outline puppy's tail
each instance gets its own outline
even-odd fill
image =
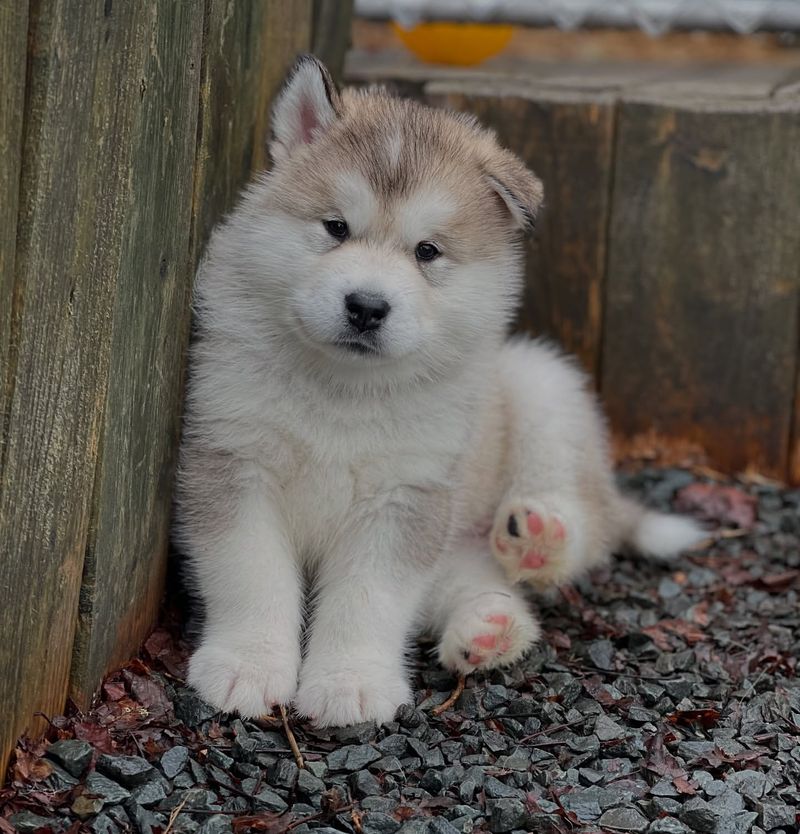
[[[648,509],[636,501],[620,495],[618,506],[620,522],[620,538],[623,544],[648,557],[658,560],[668,560],[697,545],[709,536],[694,520],[684,516],[672,515]]]

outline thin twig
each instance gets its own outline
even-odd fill
[[[282,703],[279,706],[281,717],[283,724],[284,731],[297,764],[300,769],[305,769],[305,763],[293,732],[290,727],[286,708]]]
[[[166,828],[164,830],[163,834],[169,834],[174,824],[176,819],[188,801],[190,794],[187,793],[183,800],[171,811]]]
[[[519,739],[518,743],[526,742],[546,734],[557,732],[577,726],[578,726],[586,722],[590,716],[583,716],[581,718],[571,722],[544,728],[543,729],[523,738]]]
[[[458,678],[456,686],[450,696],[441,704],[435,707],[431,710],[431,714],[437,717],[454,705],[463,692],[465,687],[465,677],[462,673]]]

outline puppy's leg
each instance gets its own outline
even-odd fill
[[[584,376],[573,364],[542,344],[520,342],[508,346],[503,352],[501,368],[505,385],[509,424],[509,485],[497,511],[490,539],[492,551],[512,582],[523,580],[538,586],[566,581],[607,556],[616,520],[614,514],[615,496],[604,425],[592,395],[588,392]]]
[[[508,583],[498,565],[487,552],[485,540],[470,540],[459,543],[446,558],[445,566],[426,604],[426,627],[439,638],[437,654],[444,667],[463,674],[508,665],[519,659],[540,636],[540,627],[522,594]]]
[[[431,503],[437,501],[428,494],[405,499],[401,496],[386,507],[357,519],[320,563],[316,591],[317,599],[296,702],[297,712],[312,719],[319,726],[339,726],[371,720],[384,722],[392,719],[398,707],[412,699],[404,657],[441,545],[441,530],[435,510],[431,515]]]
[[[213,470],[214,482],[225,487],[212,493],[200,486],[185,491],[195,503],[179,502],[180,532],[189,552],[195,580],[207,610],[201,644],[190,659],[188,681],[206,701],[224,711],[237,711],[245,717],[270,713],[275,705],[289,703],[295,694],[300,663],[300,632],[302,612],[301,582],[282,514],[260,472],[232,471],[229,461]],[[195,459],[189,472],[199,470]]]

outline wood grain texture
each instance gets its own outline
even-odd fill
[[[495,130],[501,143],[517,153],[542,180],[545,188],[545,206],[537,220],[537,229],[527,244],[525,297],[520,315],[520,326],[532,334],[548,336],[579,358],[586,369],[595,375],[598,371],[602,328],[602,306],[614,132],[614,99],[609,94],[547,89],[523,84],[496,83],[473,83],[458,85],[441,82],[426,86],[426,98],[434,104],[475,113],[483,123]]]
[[[126,140],[130,146],[116,297],[113,308],[110,371],[101,446],[94,487],[91,523],[85,558],[70,683],[70,695],[80,706],[86,706],[103,674],[134,654],[155,621],[162,595],[169,536],[170,498],[179,430],[183,359],[188,338],[188,315],[193,266],[189,258],[189,246],[203,22],[190,5],[160,0],[142,5],[142,18],[133,25],[141,26],[149,41],[137,61],[130,133]]]
[[[7,426],[6,457],[0,502],[0,521],[6,558],[0,560],[0,587],[8,597],[0,607],[0,704],[0,752],[6,753],[20,731],[38,729],[34,711],[57,712],[64,708],[98,448],[102,432],[109,364],[112,314],[130,184],[128,177],[131,127],[139,91],[138,59],[146,50],[150,34],[126,4],[119,4],[119,21],[106,16],[103,4],[75,4],[60,0],[43,0],[31,6],[26,104],[24,127],[16,264],[18,329],[15,382]]]
[[[351,42],[351,28],[353,17],[353,0],[313,0],[313,21],[312,52],[324,62],[337,82],[341,81],[346,54]]]
[[[764,96],[742,99],[701,91],[692,96],[684,86],[676,96],[663,87],[622,102],[619,119],[611,229],[602,387],[614,427],[629,435],[653,428],[666,437],[689,439],[705,447],[716,465],[733,472],[749,465],[780,478],[786,475],[798,341],[797,317],[800,276],[800,225],[797,221],[800,167],[800,103]]]
[[[163,588],[169,537],[170,501],[179,433],[191,285],[200,249],[213,223],[227,210],[250,175],[264,137],[257,131],[271,91],[281,82],[286,65],[310,38],[310,9],[302,16],[297,4],[274,3],[256,4],[217,0],[207,3],[204,25],[188,7],[165,0],[155,6],[157,37],[143,76],[143,92],[134,145],[142,149],[132,159],[134,217],[125,241],[114,323],[110,383],[91,534],[87,550],[70,693],[78,703],[86,703],[104,672],[133,655],[155,619]]]
[[[194,252],[198,252],[217,219],[231,208],[241,187],[254,172],[267,166],[267,140],[270,103],[297,54],[310,49],[312,16],[311,0],[271,0],[261,3],[239,3],[232,0],[206,0],[206,30],[201,85],[198,161],[195,174],[195,214],[193,224]]]
[[[0,222],[0,439],[9,408],[13,380],[12,363],[12,317],[15,276],[16,237],[26,67],[26,49],[28,14],[28,3],[15,0],[0,0],[0,80],[0,145]],[[5,444],[0,441],[0,484],[2,479]]]

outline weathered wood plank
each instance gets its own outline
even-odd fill
[[[16,257],[17,354],[0,509],[5,558],[0,561],[0,586],[8,598],[0,608],[0,704],[0,753],[4,756],[21,730],[39,727],[33,712],[61,711],[65,700],[98,447],[102,431],[109,363],[112,310],[120,261],[125,207],[129,199],[129,166],[131,125],[138,100],[141,59],[149,47],[150,33],[143,13],[132,4],[76,4],[61,0],[44,0],[31,6],[27,84]]]
[[[295,53],[308,46],[311,7],[281,2],[232,5],[226,0],[208,2],[200,57],[201,30],[194,15],[168,2],[162,11],[164,36],[151,66],[151,111],[142,115],[143,151],[132,163],[142,169],[134,204],[141,208],[135,234],[126,241],[125,260],[116,310],[111,380],[102,458],[98,473],[95,515],[81,594],[81,613],[70,692],[80,702],[86,702],[104,671],[133,653],[156,616],[165,572],[172,477],[178,438],[184,349],[188,332],[188,297],[199,248],[210,227],[229,206],[261,156],[260,146],[264,145],[262,113]],[[201,120],[195,174],[191,174],[198,114]],[[169,117],[162,125],[162,110],[166,107]],[[166,191],[171,197],[165,203],[160,196]],[[174,82],[164,90],[164,79]],[[192,213],[197,226],[192,233]],[[178,141],[164,141],[172,134]]]
[[[346,54],[351,42],[351,29],[353,14],[353,0],[313,0],[313,25],[312,52],[325,63],[336,81],[341,81]]]
[[[131,185],[124,211],[117,293],[114,305],[109,385],[84,568],[70,682],[70,696],[85,707],[104,673],[132,656],[155,621],[162,594],[169,534],[170,496],[179,428],[183,357],[188,339],[188,311],[193,267],[188,258],[202,50],[203,20],[190,5],[160,0],[145,5],[152,39],[135,76],[139,87],[129,137],[131,153],[127,175]]]
[[[595,375],[598,371],[602,324],[602,305],[614,131],[614,100],[609,94],[546,89],[522,84],[473,82],[457,85],[441,82],[426,86],[426,97],[432,103],[475,113],[483,123],[493,128],[504,145],[516,152],[543,181],[545,188],[545,207],[527,247],[525,296],[519,324],[534,335],[547,335],[578,356],[586,369]]]
[[[230,209],[243,183],[249,179],[252,171],[264,169],[267,163],[266,145],[270,102],[297,54],[310,48],[312,15],[311,0],[271,0],[261,3],[231,3],[227,0],[207,0],[203,71],[201,86],[200,136],[195,182],[194,250],[196,254],[219,216]]]
[[[190,288],[200,244],[212,225],[229,207],[260,156],[263,143],[262,112],[295,53],[308,46],[311,8],[282,2],[232,5],[226,0],[207,3],[205,26],[188,7],[166,1],[159,7],[156,49],[146,69],[142,110],[136,128],[141,151],[132,158],[136,220],[123,244],[123,263],[115,314],[110,387],[91,535],[87,551],[70,694],[80,703],[86,703],[104,672],[133,654],[155,618],[163,587],[168,541],[171,489],[180,425],[183,362],[187,338]],[[192,172],[199,114],[201,119],[196,173]],[[192,214],[200,226],[192,233]]]
[[[629,435],[653,428],[667,437],[690,439],[706,448],[717,466],[736,471],[750,465],[778,477],[786,474],[798,337],[797,326],[800,238],[796,201],[800,186],[800,102],[768,99],[742,100],[682,95],[671,98],[663,91],[623,102],[619,117],[609,259],[602,388],[614,426]]]
[[[5,444],[3,436],[3,428],[9,407],[13,374],[11,370],[12,320],[14,285],[17,219],[26,65],[26,50],[28,15],[28,3],[15,0],[0,0],[0,80],[0,145],[0,222],[0,484],[2,479]]]

